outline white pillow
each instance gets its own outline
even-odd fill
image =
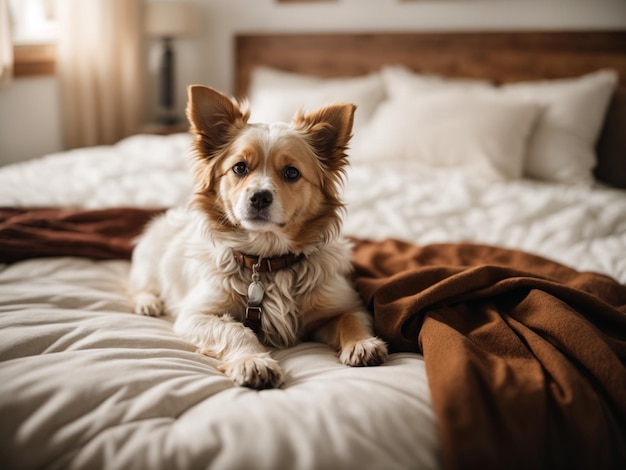
[[[389,100],[380,105],[368,127],[368,132],[355,141],[350,154],[355,161],[380,161],[391,160],[410,161],[417,160],[430,166],[461,168],[482,176],[498,179],[513,179],[521,177],[527,142],[533,125],[541,110],[540,106],[506,98],[491,92],[436,92],[421,98]]]
[[[417,73],[403,66],[396,65],[382,67],[381,73],[385,84],[386,95],[393,99],[405,99],[409,97],[435,91],[466,91],[487,90],[496,88],[493,84],[486,80],[467,78],[446,78],[435,75]]]
[[[326,104],[337,102],[350,103],[357,105],[353,133],[358,132],[367,122],[371,117],[375,109],[384,98],[384,87],[380,72],[353,78],[326,79],[287,72],[266,67],[259,67],[253,71],[249,95],[251,113],[250,122],[273,122],[278,121],[289,122],[298,110],[311,110]]]
[[[548,181],[572,184],[592,184],[594,180],[592,171],[596,163],[595,144],[602,126],[609,101],[618,81],[617,73],[610,70],[602,70],[578,78],[516,83],[503,86],[501,91],[508,96],[545,106],[545,111],[539,119],[529,146],[525,172],[528,176]]]

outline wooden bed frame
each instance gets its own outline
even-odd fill
[[[380,69],[382,65],[402,64],[416,71],[450,77],[469,77],[490,79],[496,83],[574,77],[604,68],[614,68],[620,75],[619,87],[612,101],[598,146],[599,160],[596,175],[604,181],[617,186],[626,187],[626,96],[626,31],[582,31],[538,32],[521,31],[517,32],[409,33],[274,34],[242,34],[235,37],[235,90],[238,97],[246,96],[253,68],[263,65],[298,73],[324,77],[346,77],[362,75]]]

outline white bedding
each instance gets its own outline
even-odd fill
[[[421,468],[436,468],[436,437],[423,363],[416,354],[395,354],[384,367],[352,369],[339,364],[327,345],[307,342],[289,350],[275,352],[287,376],[283,389],[258,392],[234,386],[231,380],[216,370],[217,361],[193,352],[194,348],[176,337],[165,320],[130,314],[130,305],[120,288],[128,270],[128,263],[120,261],[98,262],[82,259],[61,258],[47,261],[31,260],[5,267],[0,274],[0,372],[1,454],[6,468],[147,468],[151,469],[204,468],[211,464],[216,468],[406,468],[416,463]],[[379,439],[384,433],[392,433],[394,439]],[[414,442],[423,443],[416,451]]]
[[[348,206],[344,232],[358,237],[380,239],[392,237],[420,244],[441,242],[468,241],[521,249],[548,257],[578,269],[595,271],[610,275],[626,284],[626,191],[597,185],[592,187],[548,183],[527,179],[497,181],[449,168],[431,168],[412,161],[377,162],[360,162],[355,158],[349,170],[344,196]],[[94,208],[119,206],[163,207],[184,204],[192,189],[187,165],[190,137],[186,133],[168,136],[135,135],[114,146],[75,150],[0,169],[0,206],[68,206]]]
[[[0,454],[4,468],[242,468],[292,469],[334,468],[438,468],[441,464],[435,424],[423,361],[419,354],[392,354],[389,362],[380,367],[352,369],[339,364],[333,352],[320,343],[305,343],[288,350],[274,352],[286,373],[286,384],[279,390],[255,391],[236,387],[216,369],[217,361],[194,353],[192,346],[175,337],[167,320],[132,315],[122,287],[130,265],[125,261],[94,261],[77,258],[34,259],[0,267]],[[348,204],[345,233],[364,238],[398,238],[420,244],[462,240],[518,248],[552,258],[579,269],[603,272],[626,284],[626,192],[602,187],[586,188],[522,180],[494,183],[448,169],[432,170],[411,162],[352,164],[344,197]],[[189,135],[134,136],[115,146],[78,150],[0,169],[0,206],[77,206],[95,208],[114,206],[161,207],[184,203],[191,190],[186,164]]]

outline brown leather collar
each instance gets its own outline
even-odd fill
[[[292,266],[303,259],[306,255],[302,254],[296,255],[292,253],[288,253],[284,255],[267,258],[262,258],[258,256],[244,254],[234,249],[232,251],[235,259],[238,264],[249,269],[252,269],[254,265],[258,265],[256,269],[257,272],[272,272],[288,268]]]
[[[244,321],[244,325],[249,328],[262,340],[263,331],[262,328],[262,310],[260,306],[252,307],[247,307]]]

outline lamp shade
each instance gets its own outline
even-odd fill
[[[146,8],[145,15],[145,30],[148,35],[156,37],[176,37],[194,34],[198,28],[198,13],[196,8],[196,4],[188,2],[148,2],[144,4]]]

